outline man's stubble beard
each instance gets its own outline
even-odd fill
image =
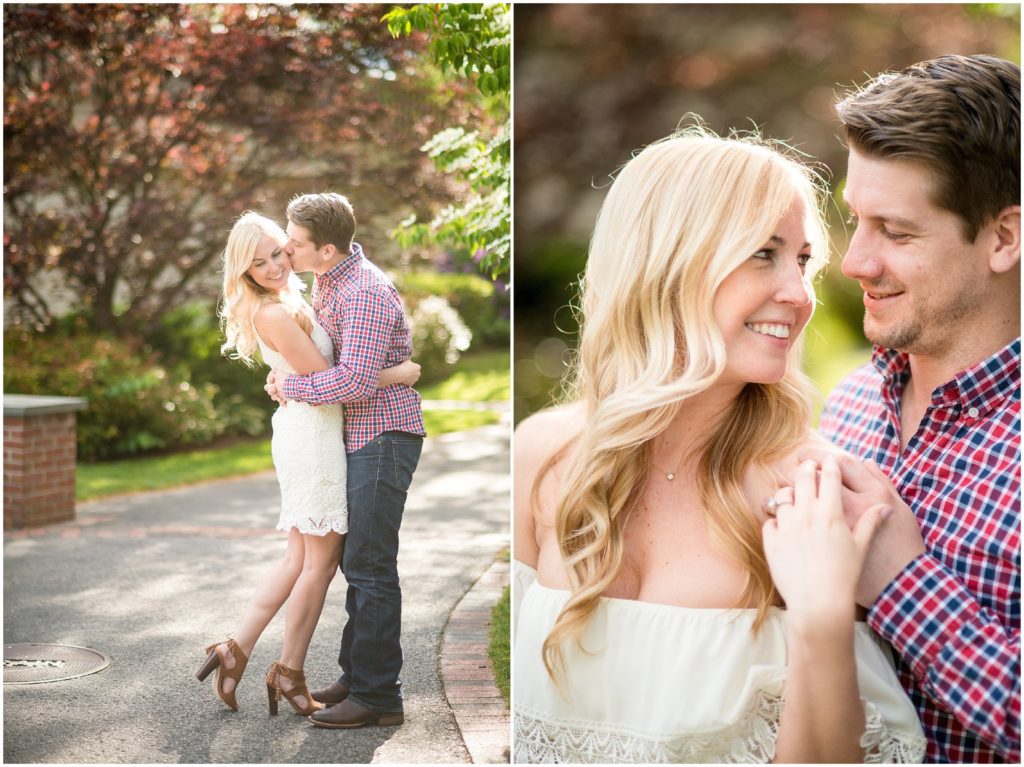
[[[956,328],[957,324],[970,319],[984,303],[986,297],[983,292],[969,285],[942,305],[926,305],[921,311],[912,313],[911,318],[893,327],[873,328],[869,326],[869,314],[865,312],[863,323],[864,334],[872,344],[914,355],[941,357],[950,346],[950,330]]]

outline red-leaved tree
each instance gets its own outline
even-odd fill
[[[293,6],[255,5],[66,5],[4,6],[4,287],[15,320],[45,327],[67,305],[77,308],[97,329],[145,331],[168,309],[191,297],[216,292],[216,269],[231,221],[246,208],[262,209],[280,220],[290,194],[331,188],[351,194],[359,211],[394,212],[392,226],[411,210],[428,210],[451,193],[417,150],[427,137],[454,120],[469,119],[455,85],[442,85],[431,68],[422,36],[394,40],[380,20],[387,7],[358,5]]]

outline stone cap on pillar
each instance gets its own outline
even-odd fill
[[[26,417],[75,412],[87,409],[87,399],[74,397],[11,394],[3,393],[3,416],[8,417]]]

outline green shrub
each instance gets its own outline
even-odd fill
[[[510,299],[508,291],[478,275],[434,272],[409,272],[396,275],[396,286],[406,303],[407,311],[413,313],[420,302],[427,297],[436,296],[444,298],[459,314],[472,333],[474,343],[478,345],[507,348],[510,328]]]
[[[87,461],[113,458],[160,448],[207,443],[224,432],[226,424],[219,418],[213,403],[216,387],[208,383],[197,383],[173,374],[137,342],[127,339],[112,338],[86,329],[70,320],[46,333],[37,333],[16,326],[4,332],[4,392],[83,397],[89,401],[87,409],[79,413],[77,423],[78,457]]]
[[[264,390],[267,369],[262,364],[252,368],[222,355],[220,349],[223,340],[213,304],[208,302],[194,302],[175,309],[163,317],[158,331],[149,338],[146,348],[154,352],[167,365],[173,368],[180,379],[210,384],[215,387],[213,403],[228,435],[259,436],[269,432],[271,415],[277,407]]]
[[[43,334],[15,326],[4,331],[4,390],[9,393],[74,396],[87,398],[89,407],[78,415],[78,457],[84,461],[106,460],[187,446],[200,447],[222,436],[259,436],[269,433],[271,416],[276,406],[263,391],[267,370],[262,364],[252,368],[220,354],[222,338],[212,302],[193,302],[169,312],[145,339],[115,338],[90,330],[82,317],[64,316]],[[423,383],[443,379],[473,336],[455,308],[433,290],[455,296],[476,314],[478,325],[502,322],[493,309],[493,285],[474,275],[425,275],[407,306],[415,319],[414,359],[423,366]],[[507,321],[503,345],[507,345]]]

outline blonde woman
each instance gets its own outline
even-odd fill
[[[277,714],[277,703],[283,695],[297,712],[306,716],[323,707],[310,696],[303,671],[306,652],[324,604],[326,593],[340,561],[347,525],[346,486],[346,458],[341,405],[313,406],[296,401],[278,409],[273,416],[272,454],[281,490],[281,513],[277,528],[288,533],[286,553],[262,580],[234,638],[207,647],[208,657],[196,675],[202,681],[215,669],[214,691],[233,711],[238,709],[236,690],[255,643],[287,599],[284,642],[279,660],[272,665],[266,677],[270,714]],[[304,374],[326,370],[333,364],[333,344],[301,294],[302,283],[293,272],[284,248],[288,236],[275,222],[254,212],[245,212],[230,231],[224,255],[224,279],[221,318],[226,340],[221,350],[253,366],[257,349],[267,365],[293,373]],[[416,383],[420,366],[408,361],[381,372],[379,386]]]
[[[809,384],[799,370],[800,336],[814,309],[811,281],[826,261],[827,247],[815,177],[808,169],[757,137],[723,139],[695,127],[645,148],[619,171],[597,219],[582,287],[581,338],[571,403],[536,414],[518,426],[515,442],[515,760],[521,762],[741,762],[918,761],[924,752],[920,726],[883,650],[864,623],[855,623],[854,587],[873,531],[895,512],[877,506],[850,532],[844,520],[836,461],[798,463],[800,449],[819,442],[810,429]]]

